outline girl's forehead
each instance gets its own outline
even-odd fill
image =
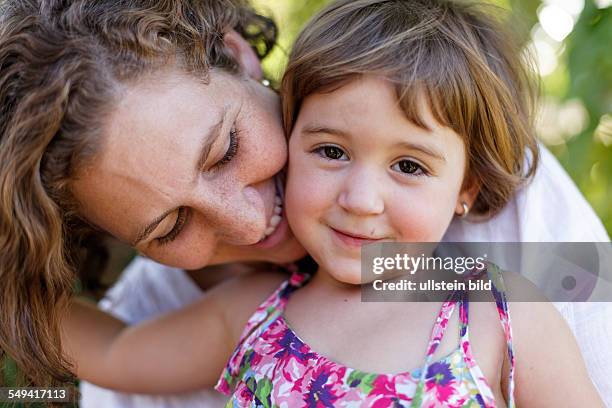
[[[419,123],[410,120],[400,102],[395,86],[384,78],[375,76],[362,76],[330,91],[311,94],[303,102],[297,122],[298,126],[312,128],[319,126],[330,126],[354,130],[389,129],[393,128],[402,129],[404,135],[409,136],[410,134],[431,135],[454,132],[437,121],[431,111],[428,100],[423,93],[416,98]]]

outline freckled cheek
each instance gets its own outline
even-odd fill
[[[285,139],[282,135],[281,129],[272,129],[271,132],[277,132],[281,137],[272,137],[268,139],[266,145],[263,145],[261,154],[257,156],[260,161],[269,168],[269,173],[276,174],[282,170],[287,163],[287,159],[288,155],[287,146]]]
[[[276,117],[268,113],[261,112],[262,121],[258,121],[257,126],[251,125],[249,130],[244,130],[249,133],[249,140],[250,142],[248,151],[245,150],[244,162],[250,162],[250,166],[245,166],[252,171],[255,169],[274,175],[283,169],[286,163],[288,154],[286,141],[283,130]]]
[[[210,259],[214,256],[219,247],[219,243],[211,234],[204,230],[195,223],[192,223],[184,229],[174,241],[165,245],[161,245],[153,244],[144,254],[148,257],[156,261],[166,265],[189,270],[201,268],[209,264]]]
[[[144,254],[148,257],[162,264],[182,269],[190,270],[197,269],[207,266],[212,256],[212,254],[209,248],[204,247],[207,250],[196,250],[196,248],[203,248],[198,245],[193,247],[189,246],[182,246],[176,249],[164,248],[156,249]]]

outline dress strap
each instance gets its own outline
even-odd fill
[[[486,269],[486,274],[491,283],[491,290],[495,300],[497,309],[502,327],[505,336],[509,365],[510,363],[507,396],[508,394],[508,408],[515,408],[514,395],[514,366],[515,366],[512,342],[512,333],[505,286],[503,280],[501,270],[495,265],[489,262]],[[464,360],[479,388],[482,394],[487,394],[491,391],[488,385],[482,384],[484,377],[472,354],[471,345],[469,338],[469,296],[466,292],[465,298],[462,300],[459,313],[460,317],[460,335],[461,346],[464,356]],[[484,270],[480,275],[474,277],[479,278],[484,274]]]
[[[301,273],[293,263],[286,268],[291,272],[291,276],[278,287],[257,309],[249,319],[240,337],[239,343],[241,343],[254,332],[257,327],[261,328],[264,322],[273,320],[279,315],[283,313],[290,295],[297,289],[304,285],[311,276]]]
[[[506,340],[506,344],[509,366],[509,372],[507,396],[508,396],[508,408],[515,408],[514,393],[514,379],[515,361],[513,349],[511,322],[506,294],[506,288],[503,280],[501,268],[489,262],[487,270],[487,274],[492,284],[492,292],[496,302],[497,309]]]
[[[421,371],[421,375],[420,384],[424,383],[426,376],[428,367],[445,333],[449,321],[456,306],[462,295],[462,291],[455,291],[449,295],[449,296],[442,306],[439,312],[431,333],[427,349],[425,361]]]
[[[462,291],[453,291],[447,298],[443,304],[439,312],[431,334],[427,349],[425,361],[420,371],[420,376],[410,408],[417,408],[422,406],[422,399],[429,367],[435,352],[441,342],[453,312],[462,295]]]
[[[289,279],[285,280],[257,309],[249,319],[240,337],[238,344],[229,360],[223,373],[216,387],[219,391],[227,393],[233,388],[234,382],[238,375],[241,363],[245,357],[245,353],[250,349],[249,344],[259,337],[284,311],[289,297],[291,293],[306,283],[310,275],[300,273],[297,268],[288,268],[292,273]]]
[[[466,290],[460,304],[459,315],[460,345],[466,369],[470,374],[473,382],[478,390],[478,401],[481,408],[489,408],[493,406],[492,404],[495,399],[490,386],[487,382],[480,368],[474,359],[471,347],[471,343],[469,337],[469,294]]]

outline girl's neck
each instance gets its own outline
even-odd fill
[[[350,299],[360,299],[361,285],[351,284],[339,281],[332,276],[328,271],[321,267],[319,267],[317,271],[311,279],[307,286],[310,291],[316,292],[326,296],[340,298],[344,301]]]
[[[342,282],[336,279],[324,268],[320,267],[310,281],[305,289],[309,292],[318,297],[328,297],[341,299],[344,302],[349,301],[356,301],[361,302],[363,299],[362,294],[366,291],[373,291],[373,282],[369,282],[364,284],[354,284]],[[388,301],[414,302],[423,301],[422,293],[416,290],[410,291],[406,290],[398,294],[388,290],[376,297],[380,302],[384,302],[385,297]],[[406,274],[400,275],[382,275],[375,277],[387,283],[392,282],[398,282],[403,279],[411,280],[415,282],[427,280],[427,272],[420,271],[413,275]],[[371,298],[366,294],[365,298]]]

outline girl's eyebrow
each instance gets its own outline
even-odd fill
[[[401,142],[395,145],[399,148],[405,148],[411,150],[416,150],[421,152],[433,158],[441,161],[446,162],[444,155],[440,153],[435,149],[425,145],[409,142]]]
[[[340,129],[331,128],[326,126],[323,126],[315,124],[305,126],[302,130],[302,133],[309,135],[317,134],[322,133],[340,136],[340,137],[349,138],[349,133],[346,132]]]

